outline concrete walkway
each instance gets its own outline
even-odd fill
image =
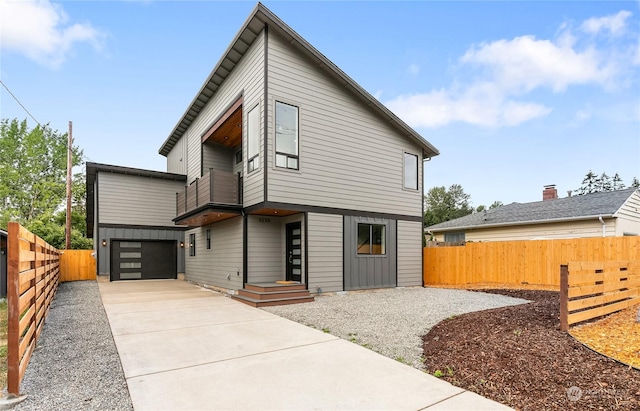
[[[506,410],[510,408],[469,392],[408,366],[336,337],[232,300],[217,293],[178,280],[160,280],[104,283],[99,284],[102,298],[122,364],[135,410],[286,410],[324,409],[329,410]]]

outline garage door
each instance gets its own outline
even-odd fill
[[[173,279],[177,278],[177,245],[175,240],[165,241],[114,240],[112,240],[111,249],[111,281],[123,280],[146,279]]]

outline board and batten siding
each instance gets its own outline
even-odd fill
[[[423,226],[421,222],[417,222],[397,220],[397,253],[398,257],[397,270],[397,284],[399,287],[414,286],[421,286],[423,274],[422,263],[422,234]]]
[[[167,172],[171,173],[187,175],[187,163],[186,140],[184,137],[176,142],[176,144],[167,156]]]
[[[98,201],[99,207],[98,224],[121,224],[163,226],[176,226],[172,220],[176,215],[176,193],[184,189],[184,182],[140,176],[101,172],[98,179]]]
[[[271,201],[416,216],[422,216],[422,161],[418,160],[419,174],[419,190],[403,190],[403,172],[404,150],[421,157],[422,149],[377,116],[366,104],[289,44],[275,33],[269,36],[268,86],[268,147],[269,153],[268,200]],[[274,105],[276,100],[299,107],[299,171],[274,168]]]
[[[243,285],[243,244],[242,240],[243,222],[241,217],[237,217],[185,232],[185,279],[200,284],[211,285],[227,289],[241,289]],[[196,239],[196,256],[189,256],[189,237],[194,232]],[[206,248],[206,229],[211,230],[211,249]]]
[[[201,137],[222,114],[242,95],[243,99],[243,141],[246,141],[247,117],[248,110],[258,103],[262,109],[264,105],[264,30],[256,39],[204,108],[190,126],[181,139],[186,141],[188,184],[201,176],[202,166],[201,158],[202,148]],[[249,174],[244,173],[244,205],[249,206],[263,201],[263,155],[263,145],[261,141],[260,150],[261,165],[260,169]],[[243,159],[246,159],[246,144],[243,144]],[[177,149],[178,143],[172,149],[168,156],[173,158],[172,152]],[[261,128],[260,137],[263,138],[263,122],[261,119]]]
[[[616,214],[616,236],[631,235],[640,235],[640,192],[635,191],[623,205]]]
[[[343,290],[343,215],[308,213],[308,280],[309,284],[308,289],[312,292],[317,292],[319,287],[324,292],[335,292]]]
[[[602,225],[597,218],[590,220],[556,223],[523,225],[506,227],[500,227],[469,230],[465,230],[465,241],[502,241],[521,240],[544,239],[574,238],[597,237],[602,237]],[[613,218],[604,219],[606,227],[606,236],[615,236],[615,223]],[[437,233],[436,238],[437,241],[444,241],[444,233]]]
[[[283,226],[282,218],[270,216],[266,217],[249,215],[248,220],[248,267],[247,282],[252,283],[272,282],[285,279],[284,254],[283,241],[281,241]]]

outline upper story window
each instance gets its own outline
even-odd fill
[[[260,115],[259,104],[248,113],[247,120],[247,171],[248,173],[253,171],[259,169],[259,154],[260,132]]]
[[[276,101],[275,106],[275,165],[278,167],[299,170],[299,141],[298,118],[298,107]]]
[[[417,155],[405,152],[404,155],[404,188],[409,189],[418,190],[418,157]]]

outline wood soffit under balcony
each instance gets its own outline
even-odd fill
[[[228,148],[232,148],[240,146],[242,141],[242,98],[240,98],[216,121],[202,137],[202,143],[216,143]]]
[[[287,216],[300,213],[300,211],[287,210],[275,209],[266,208],[264,209],[257,210],[251,213],[251,215],[277,216]]]
[[[235,213],[225,212],[217,212],[214,210],[204,210],[202,212],[192,216],[176,221],[176,224],[185,225],[192,227],[199,227],[211,224],[213,223],[240,216],[240,212]]]

